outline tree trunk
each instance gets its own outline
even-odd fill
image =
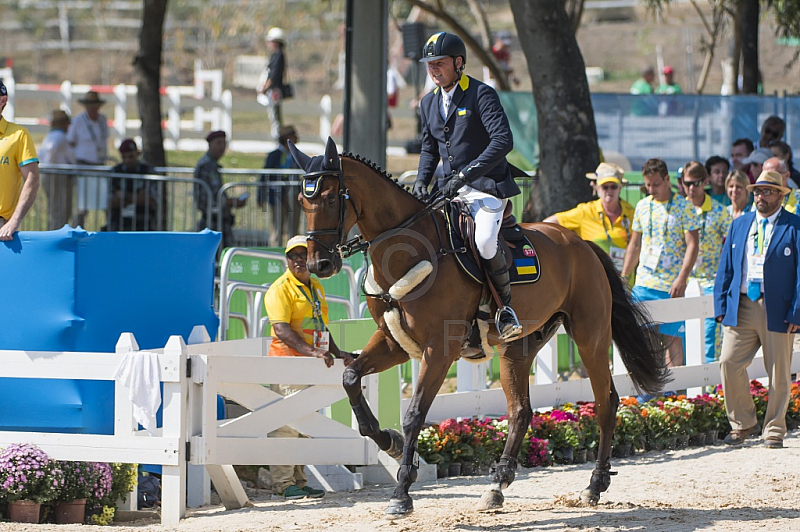
[[[143,0],[142,24],[139,37],[139,51],[134,61],[137,90],[137,104],[141,120],[142,150],[142,158],[152,166],[166,166],[166,159],[163,143],[163,134],[161,125],[160,70],[162,62],[163,28],[168,0]],[[163,231],[167,229],[168,207],[168,191],[165,183],[158,184],[159,211],[156,228]]]
[[[527,217],[539,220],[553,213],[572,208],[577,204],[591,199],[591,190],[585,174],[595,170],[600,161],[595,122],[585,70],[585,64],[565,11],[563,0],[509,0],[533,85],[533,94],[537,112],[540,150],[539,186],[535,187],[531,195],[531,209],[527,209]],[[514,139],[519,143],[526,139]]]
[[[161,124],[160,77],[160,70],[162,62],[163,28],[168,0],[143,0],[142,24],[139,39],[139,51],[134,61],[137,89],[137,103],[141,121],[143,159],[153,166],[165,166],[166,160],[163,145],[163,136]]]
[[[759,0],[741,0],[742,4],[741,32],[742,46],[742,93],[747,94],[757,94],[760,79],[759,64],[758,36],[760,11]]]
[[[730,94],[739,94],[739,77],[741,66],[742,44],[742,11],[743,7],[741,2],[737,2],[735,7],[732,27],[733,33],[730,54],[733,70],[733,92]]]

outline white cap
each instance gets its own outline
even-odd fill
[[[274,41],[285,42],[285,37],[284,32],[281,28],[277,27],[271,27],[268,31],[266,38],[267,41]]]

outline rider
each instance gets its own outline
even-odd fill
[[[511,290],[508,267],[498,243],[498,235],[508,198],[519,194],[520,190],[513,179],[505,156],[513,149],[513,139],[507,118],[494,89],[470,76],[462,75],[466,62],[466,48],[462,40],[454,34],[440,32],[431,36],[423,48],[421,62],[426,63],[428,72],[436,87],[433,91],[424,96],[420,103],[422,145],[417,177],[413,190],[416,197],[425,201],[428,195],[428,187],[441,158],[445,175],[436,182],[447,198],[458,196],[468,206],[475,221],[475,242],[488,274],[502,302],[495,319],[501,340],[508,342],[521,337],[522,328],[510,304]]]

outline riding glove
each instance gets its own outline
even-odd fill
[[[450,178],[445,185],[443,189],[443,193],[446,198],[451,199],[457,196],[460,188],[466,184],[466,180],[463,174],[459,174]]]
[[[427,186],[423,180],[416,180],[413,189],[413,196],[420,200],[424,202],[428,200],[429,196]]]

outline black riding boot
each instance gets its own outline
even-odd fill
[[[523,329],[519,322],[515,313],[510,306],[511,298],[511,290],[510,277],[504,254],[499,248],[494,257],[488,260],[483,259],[487,274],[497,291],[503,305],[498,310],[495,317],[495,322],[500,334],[500,339],[505,342],[509,342],[517,339],[522,335]]]

